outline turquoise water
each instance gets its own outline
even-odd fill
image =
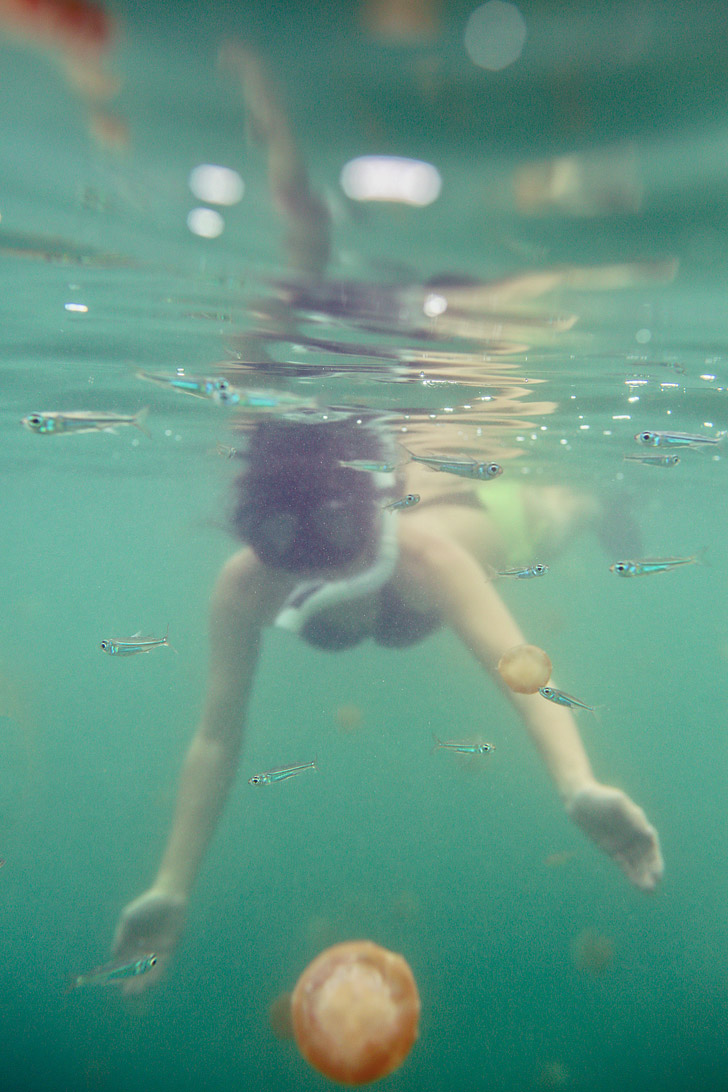
[[[623,462],[641,429],[673,429],[715,437],[728,427],[725,234],[728,226],[728,85],[723,46],[728,18],[722,4],[520,4],[528,35],[520,59],[498,72],[476,67],[463,47],[472,2],[436,5],[416,36],[382,36],[367,6],[117,3],[119,34],[97,63],[120,87],[107,97],[75,89],[68,75],[70,46],[7,26],[3,47],[0,245],[5,273],[0,457],[4,473],[0,632],[0,905],[3,936],[2,1087],[8,1090],[322,1089],[325,1081],[269,1029],[268,1006],[324,946],[365,936],[406,955],[423,997],[420,1037],[406,1063],[385,1082],[391,1089],[672,1089],[720,1092],[726,1087],[725,795],[726,597],[725,446],[684,452],[671,470]],[[566,535],[544,579],[498,587],[530,640],[548,650],[563,688],[603,707],[578,719],[597,777],[627,790],[659,830],[667,870],[655,896],[641,894],[569,822],[510,705],[448,632],[401,652],[367,644],[331,657],[276,629],[266,633],[239,777],[195,888],[184,938],[166,980],[134,1003],[106,990],[65,992],[66,980],[106,960],[119,911],[151,882],[171,819],[177,775],[205,693],[208,597],[221,565],[237,546],[225,527],[236,466],[215,448],[239,443],[235,411],[139,380],[136,370],[172,375],[177,370],[300,394],[320,407],[374,408],[413,446],[500,458],[511,481],[594,493],[607,513],[608,540],[591,526]],[[221,45],[243,39],[267,68],[311,183],[330,209],[332,249],[326,275],[339,288],[268,328],[259,314],[293,270],[261,149],[246,119],[240,81],[216,62]],[[417,157],[440,170],[442,193],[429,207],[354,202],[341,192],[340,171],[356,155]],[[205,162],[237,170],[246,186],[216,239],[189,231],[190,169]],[[148,405],[147,430],[44,437],[20,427],[20,418],[39,410],[137,412]],[[626,541],[630,517],[645,556],[705,553],[705,564],[645,580],[619,580],[607,570]],[[116,660],[98,651],[103,637],[165,631],[178,651]],[[495,303],[485,290],[453,326],[422,311],[432,291],[456,312],[454,282],[501,283]],[[498,750],[478,767],[429,750],[432,737],[485,736]],[[250,773],[317,755],[320,771],[262,791],[248,787]],[[610,940],[614,955],[600,974],[580,968],[573,944],[586,929]],[[377,320],[331,306],[344,281],[366,285]],[[352,705],[362,714],[355,731],[341,731],[336,712]],[[558,270],[547,290],[534,274]]]

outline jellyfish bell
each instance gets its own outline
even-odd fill
[[[612,939],[591,929],[585,929],[575,937],[572,943],[572,958],[575,965],[579,970],[593,976],[603,975],[612,965],[614,958],[614,943]]]
[[[363,715],[362,711],[358,706],[351,704],[346,704],[338,707],[335,711],[334,718],[337,726],[342,733],[348,734],[356,732],[361,728],[363,721]]]
[[[497,670],[508,687],[514,692],[528,694],[536,694],[541,687],[546,685],[552,673],[552,664],[547,654],[535,645],[524,644],[507,650],[498,662]]]
[[[319,954],[303,972],[294,989],[291,1002],[291,1012],[295,1039],[301,1054],[311,1065],[328,1078],[343,1083],[357,1085],[374,1081],[392,1072],[405,1060],[417,1037],[420,1002],[414,978],[405,958],[369,941],[352,941],[335,945]]]

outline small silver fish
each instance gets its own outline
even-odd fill
[[[223,392],[213,395],[213,399],[224,404],[235,404],[239,409],[254,413],[258,412],[284,415],[287,412],[305,409],[314,409],[318,408],[315,400],[291,392],[275,390],[231,388],[231,396],[227,397]],[[232,402],[232,394],[236,400]]]
[[[181,372],[173,374],[148,373],[140,370],[136,372],[137,377],[172,389],[179,392],[206,399],[215,399],[216,397],[230,395],[231,400],[234,396],[234,389],[228,380],[223,377],[210,377],[186,376]]]
[[[86,973],[76,976],[72,983],[72,988],[112,984],[133,977],[146,973],[157,963],[157,955],[149,954],[131,962],[113,962],[105,964]]]
[[[196,397],[211,400],[219,405],[232,406],[249,411],[277,412],[305,408],[315,408],[315,403],[292,392],[273,390],[250,390],[236,387],[225,377],[212,377],[186,376],[182,374],[159,374],[136,371],[138,377]]]
[[[587,704],[579,699],[560,690],[549,686],[544,686],[539,689],[539,693],[548,700],[556,704],[569,707],[579,707],[596,713],[596,708]]]
[[[411,507],[420,502],[420,494],[407,494],[406,496],[398,500],[391,502],[383,507],[392,511]]]
[[[111,638],[102,640],[100,644],[101,650],[109,655],[126,656],[149,652],[155,648],[164,646],[176,651],[168,640],[168,633],[169,625],[162,638],[144,637],[140,631],[127,640]]]
[[[502,474],[503,470],[502,466],[494,462],[479,462],[475,460],[457,459],[450,459],[446,457],[432,456],[420,456],[405,448],[413,461],[422,463],[434,471],[447,473],[466,478],[480,480],[490,480]]]
[[[101,431],[114,432],[118,426],[132,426],[149,435],[144,423],[148,412],[147,406],[135,415],[122,415],[109,412],[79,411],[62,412],[48,411],[32,413],[23,418],[20,422],[30,431],[43,435],[92,432]]]
[[[496,575],[502,577],[512,577],[520,579],[527,579],[544,575],[549,572],[549,567],[541,563],[536,563],[532,565],[501,570],[496,570]]]
[[[688,557],[648,558],[637,560],[626,560],[616,562],[609,567],[611,572],[624,577],[640,576],[660,572],[665,572],[682,566],[699,563],[702,555],[693,555]]]
[[[254,775],[247,780],[250,785],[267,785],[282,781],[297,775],[309,769],[318,770],[315,759],[307,763],[280,767],[258,774]]]
[[[482,754],[489,753],[495,750],[495,745],[488,743],[473,743],[454,741],[442,741],[437,736],[433,736],[434,740],[433,750],[442,749],[447,749],[458,753],[469,754]]]
[[[624,461],[628,461],[640,463],[647,465],[666,467],[672,467],[678,465],[681,461],[679,455],[624,455]]]
[[[228,459],[232,459],[238,454],[238,450],[234,447],[218,443],[216,446],[216,453]]]
[[[714,445],[720,443],[723,434],[717,437],[711,437],[701,434],[691,434],[679,432],[652,430],[646,430],[635,434],[634,438],[641,444],[654,447],[663,446],[691,446]]]
[[[361,460],[338,460],[340,466],[360,471],[372,473],[392,473],[396,468],[396,464],[392,463]]]

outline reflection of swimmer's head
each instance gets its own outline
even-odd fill
[[[250,545],[264,565],[293,572],[340,570],[355,561],[376,543],[382,506],[390,495],[383,496],[381,477],[340,465],[343,461],[384,459],[383,438],[373,427],[350,419],[315,423],[268,421],[259,423],[251,433],[244,457],[246,467],[237,480],[233,526],[238,536]]]

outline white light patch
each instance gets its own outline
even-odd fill
[[[378,156],[363,156],[350,161],[343,167],[340,178],[342,189],[349,198],[361,201],[388,201],[422,207],[429,205],[438,198],[441,188],[441,177],[436,168],[426,162],[400,157]]]
[[[216,238],[224,231],[224,219],[217,211],[208,208],[198,207],[189,211],[187,218],[187,226],[192,233],[205,238]]]
[[[81,313],[88,313],[88,308],[86,305],[77,303],[67,303],[63,305],[65,309],[70,312]]]
[[[436,317],[444,313],[447,309],[447,300],[442,296],[431,292],[426,298],[423,307],[424,314],[430,317]]]
[[[642,344],[646,344],[652,339],[652,334],[650,330],[646,328],[642,328],[637,331],[635,335],[635,339],[638,343]]]
[[[207,203],[228,206],[238,203],[242,199],[244,192],[244,184],[242,179],[236,171],[223,166],[207,164],[201,164],[194,168],[190,173],[188,180],[189,187],[194,196]]]
[[[520,57],[527,35],[527,27],[522,15],[515,5],[498,0],[490,0],[472,12],[467,22],[464,37],[465,48],[471,60],[478,66],[491,71],[500,71],[512,64]]]

